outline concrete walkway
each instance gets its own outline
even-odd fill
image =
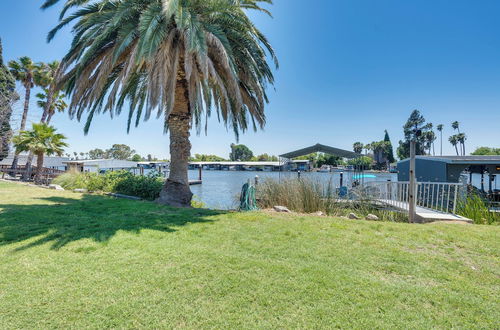
[[[472,220],[458,215],[453,214],[422,207],[417,206],[416,211],[417,215],[421,220],[422,222],[443,221],[460,221],[468,223],[472,223]],[[377,199],[377,202],[384,205],[389,206],[401,211],[409,212],[409,203],[383,199]]]

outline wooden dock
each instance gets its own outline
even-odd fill
[[[423,222],[444,221],[460,221],[468,223],[472,223],[472,220],[458,215],[435,210],[418,206],[417,205],[416,210],[417,217]],[[389,206],[395,209],[402,211],[409,212],[409,203],[407,202],[396,201],[384,199],[377,199],[376,201],[382,205]]]
[[[202,180],[189,180],[189,185],[200,185],[202,184]]]

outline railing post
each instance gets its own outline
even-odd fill
[[[454,199],[453,206],[453,214],[456,214],[456,207],[457,199],[458,189],[458,185],[455,185]]]
[[[415,173],[416,165],[416,141],[412,140],[410,143],[410,157],[409,180],[409,222],[413,224],[416,220],[416,206],[415,202],[416,202],[415,196],[416,190],[416,177]]]

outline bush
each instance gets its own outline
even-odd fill
[[[126,170],[121,171],[107,172],[105,174],[72,172],[64,173],[53,180],[53,183],[61,185],[64,189],[86,189],[90,191],[101,192],[110,192],[123,194],[132,196],[136,196],[148,200],[153,200],[159,197],[164,181],[158,173],[154,173],[144,176],[136,176]]]

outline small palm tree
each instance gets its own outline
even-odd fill
[[[22,57],[17,61],[10,61],[8,65],[11,73],[17,81],[21,83],[25,89],[25,95],[24,108],[20,127],[20,131],[24,131],[26,127],[30,101],[31,89],[34,88],[38,81],[39,77],[39,73],[40,67],[36,64],[28,57]],[[13,169],[17,168],[18,160],[18,154],[16,153],[13,160],[12,167]]]
[[[440,154],[442,157],[443,153],[443,131],[444,125],[442,124],[438,124],[440,125],[436,125],[438,126],[436,127],[440,134]]]
[[[25,151],[31,152],[37,156],[37,166],[35,174],[35,182],[40,183],[44,160],[44,155],[48,155],[48,156],[56,154],[60,156],[63,154],[64,150],[63,148],[69,146],[63,141],[67,138],[64,135],[56,133],[56,129],[53,127],[43,123],[37,124],[34,123],[32,130],[26,131],[21,131],[20,134],[13,138],[13,142],[17,153]]]
[[[53,115],[57,112],[64,112],[67,107],[65,100],[65,95],[59,91],[55,91],[55,93],[51,93],[48,89],[44,89],[44,93],[39,93],[35,96],[40,100],[37,101],[37,105],[44,110],[43,116],[41,122],[46,122],[45,123],[49,124]]]

